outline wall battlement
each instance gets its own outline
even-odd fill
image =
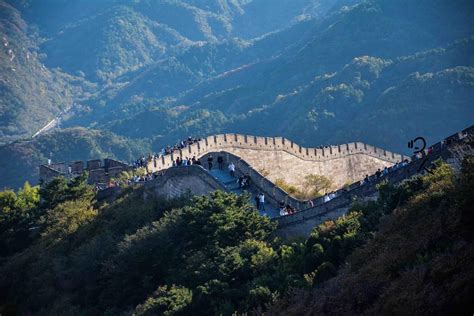
[[[360,180],[367,174],[372,174],[379,168],[389,167],[398,161],[402,161],[408,157],[359,142],[345,144],[320,148],[309,148],[303,147],[286,138],[278,137],[264,137],[236,134],[220,134],[206,137],[200,141],[166,156],[155,158],[148,162],[147,168],[150,173],[163,170],[173,166],[173,162],[178,156],[182,158],[194,156],[199,159],[209,153],[225,151],[240,157],[247,162],[254,168],[261,171],[265,171],[267,177],[272,181],[283,178],[287,183],[300,187],[304,186],[305,175],[314,174],[325,176],[333,181],[333,189],[337,189],[348,183]]]

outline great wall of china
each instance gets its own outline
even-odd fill
[[[323,175],[333,180],[337,189],[346,184],[360,180],[367,174],[372,174],[378,169],[390,166],[409,157],[397,154],[359,142],[321,148],[305,148],[285,138],[277,137],[263,137],[235,134],[223,134],[221,135],[209,136],[177,152],[150,161],[147,168],[151,173],[171,167],[177,156],[190,158],[194,156],[200,158],[209,153],[224,151],[242,158],[255,169],[266,173],[266,177],[272,181],[281,178],[291,184],[300,185],[306,174],[314,174]]]
[[[199,165],[173,167],[173,161],[178,157],[197,157],[204,166],[208,156],[223,156],[225,165],[231,162],[235,163],[237,176],[247,174],[252,179],[250,191],[264,193],[268,204],[276,208],[279,201],[284,201],[299,211],[294,214],[283,216],[273,214],[272,220],[277,221],[279,235],[286,237],[308,235],[314,226],[328,219],[334,219],[346,213],[354,200],[369,200],[377,197],[376,185],[381,181],[388,181],[392,183],[398,183],[422,171],[421,165],[427,166],[438,158],[448,161],[452,155],[453,147],[461,145],[467,147],[467,151],[472,152],[471,144],[466,144],[466,139],[471,139],[474,134],[473,126],[453,135],[438,143],[431,146],[432,151],[426,158],[412,160],[404,167],[395,170],[390,167],[395,163],[410,158],[361,143],[353,143],[323,148],[304,148],[284,138],[259,137],[234,134],[210,136],[183,149],[162,157],[150,160],[147,165],[148,171],[155,174],[155,179],[144,184],[144,196],[150,194],[167,198],[179,196],[187,192],[197,195],[207,194],[215,190],[232,191],[228,184],[211,172]],[[334,180],[337,186],[336,197],[325,204],[322,198],[315,199],[310,202],[293,198],[271,181],[280,177],[292,183],[310,173],[324,175]],[[392,171],[380,178],[376,178],[373,172],[386,166]],[[364,184],[360,181],[366,173],[371,175],[369,183]],[[115,190],[106,191],[101,194],[106,196]],[[262,170],[268,171],[262,175]]]

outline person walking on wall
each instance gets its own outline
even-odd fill
[[[255,199],[256,206],[257,210],[260,210],[260,200],[259,195],[256,195],[254,199]]]
[[[212,169],[213,163],[213,159],[212,155],[209,155],[208,160],[207,158],[209,171],[213,170]]]
[[[330,197],[329,197],[328,193],[326,193],[323,198],[323,202],[325,203],[330,201]]]
[[[218,164],[218,168],[219,170],[223,170],[223,164],[224,160],[222,156],[220,154],[217,159]]]
[[[228,166],[228,169],[231,177],[234,178],[235,176],[235,166],[232,161]]]
[[[380,167],[376,172],[375,175],[376,173],[376,178],[380,178],[382,174],[381,169],[380,171]]]
[[[284,200],[280,201],[279,206],[280,216],[283,216],[288,215],[285,204]]]
[[[265,197],[263,193],[260,193],[258,197],[259,197],[259,201],[260,207],[259,209],[263,211],[265,211]]]
[[[251,179],[249,174],[246,174],[244,177],[244,182],[243,187],[247,188],[250,187],[250,183]]]

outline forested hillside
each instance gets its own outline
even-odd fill
[[[454,178],[451,170],[445,167],[438,168],[437,173],[425,177],[420,181],[413,181],[404,185],[394,192],[385,192],[391,201],[386,206],[391,207],[395,204],[401,203],[392,214],[382,219],[375,237],[364,246],[357,249],[347,260],[347,265],[341,269],[336,277],[310,291],[296,291],[273,306],[269,314],[274,315],[300,315],[304,313],[343,315],[349,313],[368,314],[466,314],[472,311],[474,298],[474,266],[472,262],[474,254],[473,231],[474,218],[472,210],[474,181],[473,156],[464,161],[462,173],[459,178]]]
[[[220,192],[205,196],[166,201],[153,199],[151,194],[144,200],[144,188],[128,188],[111,204],[97,201],[91,187],[85,183],[86,175],[69,183],[63,178],[57,178],[41,189],[33,188],[27,184],[18,192],[0,191],[1,262],[0,267],[0,313],[5,314],[44,314],[225,315],[248,312],[288,315],[299,315],[310,312],[319,314],[342,315],[349,313],[398,313],[402,314],[470,312],[473,307],[473,284],[472,195],[474,159],[470,157],[464,161],[460,175],[455,175],[448,165],[441,164],[430,174],[409,180],[396,187],[386,184],[379,185],[380,198],[376,201],[367,203],[356,202],[349,213],[334,221],[328,221],[314,228],[307,240],[281,240],[275,237],[275,225],[268,217],[260,216],[245,194],[241,196]]]

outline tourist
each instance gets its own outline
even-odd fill
[[[376,174],[376,178],[380,178],[382,174],[381,170],[380,169],[380,168],[376,171],[375,176]]]
[[[291,205],[287,204],[286,207],[286,212],[291,215],[292,213],[293,215],[296,211]]]
[[[218,165],[218,169],[221,170],[223,170],[223,164],[224,160],[222,156],[220,154],[217,158]]]
[[[257,210],[260,210],[260,200],[259,195],[255,195],[255,198],[254,198],[256,205]]]
[[[265,197],[263,193],[260,193],[258,197],[259,197],[260,207],[261,210],[264,211],[265,211]]]
[[[251,179],[249,175],[250,174],[246,174],[244,177],[244,185],[242,186],[246,187],[250,187],[250,183]]]
[[[238,178],[237,182],[239,186],[239,188],[242,188],[243,186],[244,181],[244,177],[242,175]]]
[[[324,197],[323,198],[323,202],[325,203],[330,201],[330,199],[328,193],[325,193]]]
[[[208,159],[207,157],[208,167],[209,171],[213,170],[212,169],[213,163],[213,159],[212,155],[209,155]]]
[[[370,180],[368,175],[366,175],[364,179],[364,184],[370,183],[369,182]]]
[[[280,216],[284,216],[289,214],[287,212],[286,210],[285,203],[283,200],[279,202],[279,210]]]
[[[388,174],[389,172],[389,171],[388,167],[384,167],[383,174],[384,176]]]
[[[232,162],[228,165],[228,169],[231,177],[234,178],[235,176],[235,166],[233,162]]]
[[[310,208],[314,207],[314,203],[313,200],[309,199],[311,200],[308,200],[308,203]]]
[[[329,200],[331,200],[335,198],[336,196],[335,192],[331,192],[329,195]]]

